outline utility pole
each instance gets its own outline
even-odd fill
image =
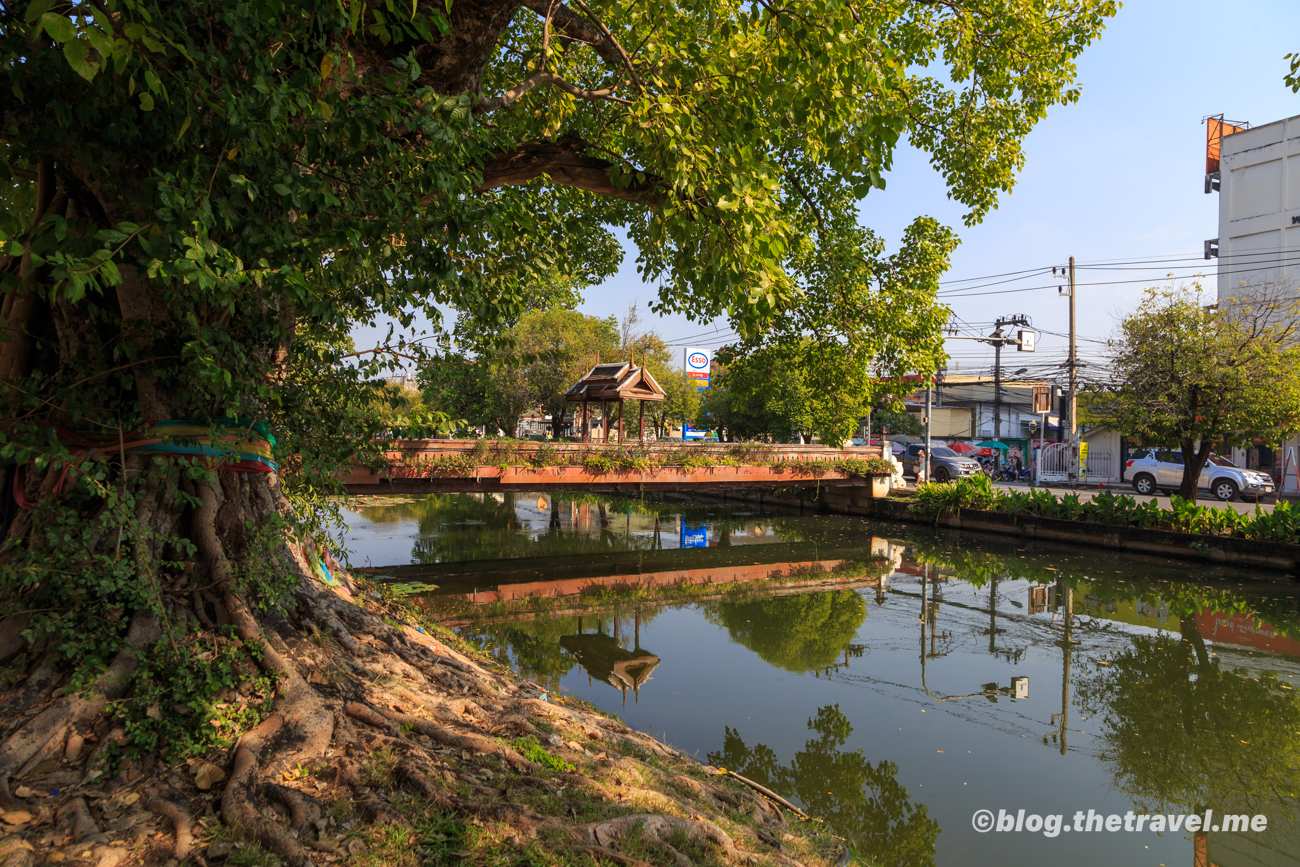
[[[924,480],[928,483],[931,479],[931,426],[932,404],[932,379],[927,379],[925,412],[924,465]]]
[[[1000,441],[1001,436],[1001,396],[1002,392],[1001,369],[1001,359],[1002,341],[993,343],[995,350],[994,381],[994,413],[993,440]],[[998,320],[996,334],[1000,336],[1001,326],[1001,320]]]
[[[1068,399],[1067,403],[1068,423],[1062,418],[1062,435],[1068,434],[1071,455],[1069,478],[1072,483],[1078,481],[1079,469],[1077,458],[1077,413],[1078,367],[1076,328],[1076,293],[1075,259],[1071,255],[1068,266],[1069,298],[1069,351],[1066,365],[1068,369]],[[1058,286],[1058,293],[1065,295],[1064,291]],[[1057,269],[1053,268],[1054,275]]]
[[[1029,327],[1030,323],[1029,319],[1022,315],[1006,317],[1000,317],[994,322],[995,330],[986,341],[995,347],[994,383],[994,440],[1000,441],[1001,433],[1002,384],[1001,367],[1001,351],[1003,346],[1009,343],[1020,344],[1020,337],[1004,337],[1001,330],[1007,326]]]
[[[1007,326],[1018,326],[1023,329],[1028,329],[1032,322],[1024,315],[999,317],[994,324],[994,330],[989,336],[974,336],[956,335],[953,328],[945,339],[968,339],[992,345],[995,349],[994,382],[994,439],[1000,439],[1001,427],[1002,380],[1001,375],[1001,350],[1004,345],[1015,345],[1019,351],[1034,352],[1036,347],[1036,331],[1020,330],[1016,336],[1004,335],[1002,329]],[[977,435],[976,431],[972,430],[972,435]]]
[[[1070,434],[1072,443],[1076,442],[1077,426],[1077,397],[1078,387],[1077,374],[1078,368],[1076,326],[1076,293],[1075,260],[1072,255],[1069,260],[1069,283],[1070,287],[1069,302],[1069,359],[1070,399],[1069,403],[1070,419]]]

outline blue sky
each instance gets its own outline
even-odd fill
[[[1099,340],[1113,331],[1117,315],[1137,305],[1143,286],[1161,283],[1171,268],[1188,278],[1204,268],[1207,290],[1214,291],[1213,263],[1199,260],[1204,240],[1217,234],[1218,194],[1203,194],[1205,115],[1218,114],[1259,125],[1300,113],[1300,98],[1281,83],[1288,66],[1283,55],[1300,49],[1300,6],[1293,0],[1244,0],[1229,4],[1199,0],[1129,0],[1079,62],[1080,102],[1053,110],[1026,140],[1027,163],[1014,189],[979,227],[961,226],[962,207],[947,199],[945,185],[918,150],[899,151],[885,191],[871,194],[862,204],[863,221],[893,245],[912,218],[928,214],[953,227],[961,238],[948,281],[1064,264],[1072,254],[1080,264],[1130,259],[1184,259],[1136,270],[1079,270],[1079,284],[1128,280],[1127,284],[1079,286],[1078,323],[1080,336]],[[983,325],[1004,314],[1027,314],[1039,330],[1067,333],[1068,301],[1059,297],[1049,274],[945,297],[957,316],[987,333]],[[581,309],[594,315],[622,315],[630,303],[640,301],[643,319],[656,287],[641,283],[629,252],[617,277],[589,290]],[[972,341],[952,341],[950,368],[973,372],[992,363],[992,350]],[[1039,353],[1004,358],[1004,366],[1022,358],[1038,367],[1062,359],[1066,339],[1041,332]],[[651,324],[672,343],[711,329],[678,317],[651,319]],[[692,342],[707,346],[720,346],[728,327],[720,321],[719,335]],[[1085,340],[1079,343],[1082,357],[1097,356],[1103,345]],[[977,297],[976,292],[1038,286],[1049,288]],[[983,281],[945,285],[950,292]]]

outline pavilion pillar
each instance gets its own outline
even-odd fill
[[[645,415],[644,411],[645,401],[639,401],[639,440],[642,444],[645,442],[644,433],[644,419]]]
[[[624,401],[621,397],[618,404],[619,408],[619,419],[618,428],[619,444],[622,445],[624,441]]]
[[[589,442],[588,412],[588,401],[584,398],[582,406],[582,418],[580,435],[583,442]]]
[[[607,407],[607,403],[603,398],[601,403],[603,426],[603,442],[606,446],[608,444],[610,428],[610,422]]]

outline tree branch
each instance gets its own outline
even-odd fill
[[[629,54],[614,37],[611,32],[592,11],[583,0],[573,0],[600,31],[617,52],[632,78],[639,88],[643,88],[643,83]]]
[[[513,103],[533,89],[539,84],[546,83],[554,85],[578,99],[591,101],[604,100],[630,105],[630,101],[613,95],[622,82],[597,90],[583,90],[568,82],[556,74],[542,70],[532,75],[514,87],[498,96],[490,98],[480,98],[474,109],[476,113],[484,113],[503,109]]]
[[[625,66],[635,82],[640,86],[641,80],[629,55],[602,23],[578,0],[583,9],[589,14],[591,21],[563,5],[554,9],[552,19],[556,31],[571,39],[590,45],[595,52],[611,66]],[[523,0],[522,5],[539,15],[546,16],[552,5],[552,0]]]
[[[667,187],[661,178],[647,174],[643,180],[634,180],[625,187],[615,186],[611,176],[612,162],[580,153],[581,143],[563,139],[558,142],[532,142],[519,145],[514,151],[499,155],[483,166],[483,182],[475,188],[476,192],[502,187],[520,185],[547,175],[554,183],[585,190],[605,196],[650,206],[659,205],[667,196]]]

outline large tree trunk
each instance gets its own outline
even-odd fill
[[[88,785],[103,771],[178,760],[166,740],[121,764],[154,720],[202,745],[212,709],[233,704],[253,714],[239,691],[258,682],[274,684],[273,708],[235,742],[233,753],[208,752],[227,777],[215,807],[228,827],[250,835],[294,867],[311,863],[312,848],[328,848],[320,795],[284,785],[286,773],[305,768],[328,785],[330,799],[361,803],[371,818],[387,814],[358,767],[377,748],[395,749],[410,785],[445,808],[476,815],[501,811],[453,793],[468,777],[425,747],[436,742],[530,766],[517,752],[492,738],[504,732],[537,733],[525,717],[519,684],[489,673],[414,629],[391,626],[382,603],[347,597],[314,578],[314,552],[291,532],[290,507],[273,472],[232,472],[219,464],[206,474],[183,469],[177,460],[128,451],[135,422],[119,423],[100,448],[74,447],[74,461],[14,467],[1,494],[9,502],[1,558],[5,609],[21,613],[0,621],[0,658],[8,685],[0,695],[0,807],[13,815],[65,816],[78,851],[107,842],[98,822],[116,816],[128,791],[167,822],[180,860],[192,846],[191,817],[209,809],[189,777],[158,773],[142,781],[122,771]],[[96,321],[69,306],[53,306],[49,334],[35,335],[60,353],[43,359],[52,372],[106,370],[114,343],[96,330],[121,322],[118,338],[134,341],[140,359],[163,354],[177,329],[160,291],[132,267],[122,267],[122,284],[98,303],[118,306]],[[147,364],[136,364],[127,396],[143,419],[166,420],[204,414],[187,393],[163,387]],[[195,659],[231,647],[235,682],[215,681],[207,687]],[[77,646],[91,636],[107,645],[106,665],[98,671],[93,653],[76,658]],[[531,835],[540,826],[523,811],[514,812]],[[283,361],[282,347],[270,347],[267,364]],[[413,718],[404,734],[394,708]],[[34,805],[32,791],[60,793]],[[54,612],[44,631],[31,627]]]
[[[1201,474],[1211,454],[1211,447],[1209,443],[1205,442],[1200,443],[1198,448],[1195,442],[1188,440],[1181,445],[1181,452],[1184,458],[1184,469],[1179,490],[1179,496],[1190,502],[1196,502],[1198,498],[1198,485]]]

